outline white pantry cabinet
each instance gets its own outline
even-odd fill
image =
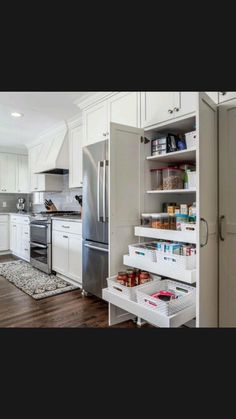
[[[16,191],[20,193],[28,193],[29,191],[29,182],[28,163],[28,156],[26,155],[18,155],[17,158],[17,167],[16,186]]]
[[[83,135],[83,130],[82,126],[78,126],[70,129],[69,134],[69,188],[79,188],[83,186],[83,182],[82,161]]]
[[[12,214],[10,217],[10,249],[13,254],[29,262],[30,260],[30,221],[28,216],[21,216]]]
[[[34,173],[36,169],[39,156],[42,147],[42,143],[29,149],[29,165],[30,187],[30,192],[61,192],[63,189],[63,176],[59,175],[50,174],[44,175],[46,174],[36,174]]]
[[[140,92],[117,92],[116,94],[112,94],[108,97],[101,99],[99,103],[91,104],[83,110],[84,141],[84,146],[104,140],[109,137],[109,132],[110,122],[118,123],[130,126],[140,127]]]
[[[82,223],[78,222],[73,222],[66,220],[62,222],[58,220],[53,220],[52,229],[52,268],[55,272],[64,277],[72,280],[82,286]]]
[[[197,104],[197,96],[196,92],[141,92],[141,127],[146,127],[159,124],[189,114],[196,112]]]
[[[0,215],[0,252],[9,250],[9,222],[8,215]]]
[[[0,193],[28,193],[29,189],[28,188],[28,156],[24,155],[4,153],[0,153]]]

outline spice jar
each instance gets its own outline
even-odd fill
[[[118,282],[122,285],[126,285],[127,280],[128,282],[128,277],[127,273],[122,271],[123,272],[118,272],[117,281]]]
[[[140,284],[145,284],[145,283],[150,281],[150,275],[149,273],[145,271],[141,271],[140,276]]]

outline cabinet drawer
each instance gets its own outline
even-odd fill
[[[22,238],[24,241],[27,240],[25,241],[29,241],[30,235],[30,226],[28,225],[23,225],[22,230],[23,237]]]
[[[0,215],[0,223],[8,223],[8,215]]]
[[[82,235],[82,223],[80,222],[73,222],[65,220],[66,221],[58,220],[53,220],[53,230],[58,231],[65,232]]]
[[[30,220],[28,216],[23,216],[11,215],[11,222],[15,223],[24,224],[29,224]]]

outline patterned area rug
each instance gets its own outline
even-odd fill
[[[33,267],[28,263],[22,260],[10,262],[0,263],[0,276],[2,276],[12,283],[17,287],[35,299],[39,300],[48,297],[70,291],[80,288],[77,286],[75,286],[59,278],[54,275],[49,275],[44,273]]]

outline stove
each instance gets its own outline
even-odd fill
[[[59,216],[60,217],[66,217],[75,215],[78,216],[82,214],[80,212],[72,211],[44,211],[37,214],[32,214],[30,224],[30,259],[31,265],[44,272],[48,274],[52,273],[51,253],[52,239],[51,218]]]

